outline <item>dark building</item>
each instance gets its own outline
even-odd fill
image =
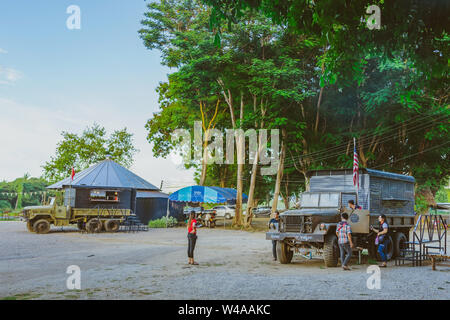
[[[163,193],[155,186],[110,159],[106,159],[75,175],[73,181],[70,177],[63,180],[48,187],[48,189],[57,189],[65,191],[64,198],[65,205],[69,205],[78,208],[102,208],[131,209],[136,215],[142,223],[146,224],[151,220],[159,218],[167,215],[168,195]]]

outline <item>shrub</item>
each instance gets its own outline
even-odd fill
[[[153,220],[148,223],[149,228],[161,228],[172,227],[176,225],[178,220],[173,217],[166,218],[165,216],[161,218]]]

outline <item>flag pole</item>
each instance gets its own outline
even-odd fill
[[[357,176],[357,180],[354,184],[356,195],[356,205],[360,205],[358,203],[358,195],[359,177],[359,164],[358,167],[358,172],[356,178]],[[357,138],[353,137],[354,147],[354,156],[353,156],[355,159],[356,152],[356,139]],[[355,168],[354,169],[355,164],[355,160],[354,158],[353,161],[353,172]]]

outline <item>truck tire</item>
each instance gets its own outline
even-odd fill
[[[119,221],[115,220],[106,220],[104,224],[105,230],[108,232],[117,232],[119,230],[120,226],[120,225]]]
[[[102,224],[100,220],[96,218],[89,220],[86,224],[86,231],[90,233],[97,233],[101,231],[102,229]]]
[[[372,239],[372,244],[369,244],[369,257],[378,261],[381,261],[381,258],[378,252],[378,245],[375,245],[375,238]],[[389,243],[387,248],[386,255],[387,261],[391,260],[394,256],[394,242],[392,238],[392,236],[388,235]]]
[[[288,245],[282,241],[277,241],[276,249],[277,253],[277,257],[280,263],[283,264],[289,264],[291,261],[293,257],[293,251],[291,251]]]
[[[27,230],[30,232],[35,232],[34,228],[33,227],[34,223],[31,221],[27,221],[26,226],[27,226]]]
[[[39,234],[45,234],[49,232],[50,230],[50,222],[44,219],[40,219],[35,222],[33,226],[34,231]]]
[[[394,246],[393,251],[394,249],[394,253],[393,257],[399,257],[402,249],[406,248],[406,246],[407,238],[405,234],[401,232],[396,232],[393,237],[393,242]]]
[[[325,264],[326,267],[336,267],[338,263],[339,252],[338,241],[337,237],[334,233],[326,235],[323,251],[323,257]]]

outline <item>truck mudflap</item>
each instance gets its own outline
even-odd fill
[[[271,232],[267,232],[266,235],[266,240],[281,240],[279,241],[286,239],[286,238],[293,239],[297,242],[324,242],[324,240],[325,234],[303,233],[289,233]]]

